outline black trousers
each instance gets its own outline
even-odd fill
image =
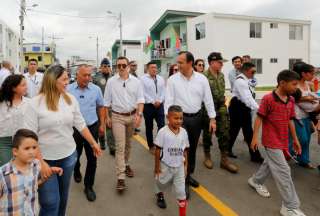
[[[159,108],[155,108],[153,104],[145,104],[143,113],[145,121],[145,126],[147,141],[149,148],[153,147],[154,146],[153,139],[153,124],[154,120],[156,121],[158,130],[159,130],[165,125],[165,121],[164,108],[163,103]]]
[[[251,109],[249,108],[242,102],[237,98],[233,97],[230,103],[229,109],[230,121],[230,135],[229,152],[232,152],[232,149],[239,133],[240,129],[242,129],[243,134],[245,141],[246,142],[248,146],[251,159],[253,159],[261,157],[259,150],[255,151],[255,152],[251,150],[250,146],[252,141],[253,135]]]
[[[186,130],[188,135],[189,144],[190,146],[188,154],[188,175],[194,173],[196,161],[196,154],[197,146],[200,135],[202,128],[202,116],[200,111],[196,115],[192,116],[188,116],[184,115],[183,120],[183,126]]]
[[[77,146],[77,151],[78,155],[76,164],[74,170],[75,174],[80,173],[80,158],[84,147],[87,159],[87,163],[84,180],[84,185],[87,187],[92,187],[94,183],[97,164],[97,159],[94,155],[93,149],[92,148],[88,142],[84,139],[78,130],[74,128],[74,132],[73,136]],[[99,123],[97,122],[92,125],[88,126],[88,128],[96,141],[98,140],[98,136],[99,132],[98,131],[99,127]]]

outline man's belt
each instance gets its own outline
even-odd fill
[[[199,112],[193,113],[183,113],[183,116],[188,117],[193,117],[198,116],[201,112],[201,110],[197,111]]]
[[[126,116],[130,116],[136,113],[136,109],[132,111],[127,113],[123,113],[117,112],[113,110],[111,111],[114,113],[120,115]]]

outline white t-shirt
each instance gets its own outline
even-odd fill
[[[189,144],[188,137],[186,130],[184,128],[180,128],[180,130],[178,134],[173,133],[168,126],[166,126],[162,128],[159,131],[155,140],[155,145],[161,148],[162,148],[162,157],[161,161],[167,165],[171,167],[180,167],[184,162],[184,149],[189,148]]]

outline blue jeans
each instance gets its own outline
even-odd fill
[[[58,160],[50,160],[46,161],[50,166],[54,166],[59,167],[63,169],[63,176],[54,175],[49,178],[43,185],[39,187],[39,195],[40,211],[39,216],[64,216],[66,212],[70,182],[73,172],[74,168],[77,158],[77,152],[75,151],[71,155],[65,158]]]
[[[297,161],[298,161],[300,165],[306,165],[310,163],[309,152],[309,147],[311,139],[311,120],[308,118],[304,118],[306,119],[297,120],[293,121],[295,122],[295,127],[297,136],[299,140],[302,150],[302,154],[297,156]],[[291,155],[292,155],[296,154],[294,152],[291,135],[290,137],[289,148]]]

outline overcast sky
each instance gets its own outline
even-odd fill
[[[131,0],[124,1],[118,0],[92,0],[88,1],[72,0],[27,0],[27,5],[38,4],[40,5],[34,9],[36,10],[75,16],[94,17],[103,17],[107,15],[106,11],[109,10],[116,13],[122,12],[123,16],[123,33],[124,39],[145,39],[149,29],[160,16],[168,9],[193,11],[206,13],[210,12],[229,13],[260,16],[312,20],[311,63],[320,66],[320,0],[242,0],[238,1],[230,0]],[[33,11],[27,11],[27,15],[25,23],[25,42],[41,42],[41,27],[45,27],[45,42],[50,42],[52,34],[61,39],[56,40],[58,56],[63,64],[71,55],[78,55],[85,58],[95,59],[96,53],[96,42],[94,38],[98,36],[100,41],[100,50],[101,56],[105,56],[115,39],[118,39],[119,33],[118,23],[116,19],[112,17],[108,17],[101,19],[85,19],[46,14]],[[0,0],[1,4],[0,9],[0,19],[5,22],[18,33],[19,31],[19,4],[20,0]]]

